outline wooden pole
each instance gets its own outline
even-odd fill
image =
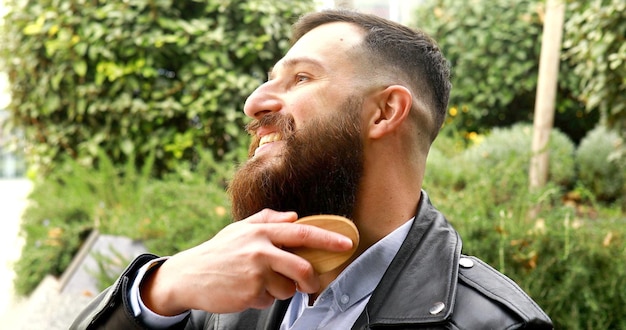
[[[555,109],[556,94],[558,83],[558,75],[560,60],[560,53],[565,9],[565,3],[561,0],[547,0],[546,10],[542,40],[538,81],[534,117],[534,124],[532,146],[532,155],[529,172],[529,183],[531,189],[542,187],[547,183],[549,164],[549,154],[547,149],[551,130],[553,126]]]

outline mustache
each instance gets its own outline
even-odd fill
[[[277,133],[281,134],[284,140],[286,140],[294,135],[295,131],[295,120],[292,115],[273,112],[262,116],[260,119],[255,119],[246,125],[245,129],[252,138],[249,150],[249,154],[250,158],[254,154],[254,150],[259,146],[260,138],[256,133],[261,127],[273,127]]]
[[[287,134],[295,132],[295,121],[292,115],[288,114],[284,115],[279,113],[271,113],[265,115],[259,119],[255,119],[245,126],[245,128],[249,135],[256,135],[256,131],[262,127],[267,126],[275,127],[277,131],[282,134]]]

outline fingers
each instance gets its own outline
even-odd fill
[[[275,272],[270,274],[265,286],[267,293],[276,299],[283,300],[288,298],[294,295],[296,291],[296,282],[293,280],[278,273]]]
[[[351,239],[341,234],[331,231],[313,226],[304,224],[293,224],[269,224],[265,226],[264,230],[274,245],[281,247],[306,247],[336,252],[346,251],[352,249],[353,243]]]
[[[326,250],[336,252],[346,251],[352,248],[352,240],[346,236],[312,226],[300,224],[291,224],[285,227],[284,223],[290,223],[297,220],[297,214],[294,212],[280,212],[269,209],[265,209],[242,221],[252,224],[266,224],[264,227],[265,234],[269,237],[273,244],[279,247],[307,247]]]
[[[297,288],[302,292],[313,293],[318,292],[320,288],[320,281],[318,276],[309,262],[298,256],[288,252],[281,250],[277,256],[269,256],[271,272],[265,273],[265,281],[264,285],[266,293],[277,299],[282,300],[286,299],[294,295]],[[263,294],[260,299],[263,300]]]
[[[319,278],[315,272],[313,266],[306,260],[296,255],[286,251],[280,251],[280,255],[275,258],[276,262],[271,263],[272,270],[277,273],[283,275],[286,280],[291,283],[283,283],[279,282],[280,287],[273,288],[270,292],[274,292],[275,289],[278,295],[283,294],[290,298],[295,292],[296,286],[301,292],[312,293],[317,292],[320,288],[320,283]],[[293,287],[293,291],[288,291],[292,289]]]
[[[251,223],[271,223],[288,222],[292,222],[296,221],[298,217],[296,212],[280,212],[269,209],[263,209],[263,210],[241,221],[245,221]]]
[[[254,302],[250,304],[249,308],[259,309],[261,310],[270,307],[276,299],[281,299],[277,297],[275,297],[267,291],[265,291],[256,298]],[[282,298],[284,299],[288,298],[287,296],[286,298]]]

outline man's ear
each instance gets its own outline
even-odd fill
[[[375,109],[369,123],[369,136],[372,138],[379,138],[396,130],[409,116],[412,106],[412,94],[406,87],[399,85],[391,85],[375,95],[376,98]]]

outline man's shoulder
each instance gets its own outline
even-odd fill
[[[466,311],[472,314],[479,310],[483,312],[488,312],[479,309],[497,308],[505,313],[509,317],[520,320],[524,325],[539,329],[552,329],[551,320],[539,306],[513,281],[478,258],[467,256],[461,256],[459,263],[459,290],[457,298],[460,305],[465,306]]]

